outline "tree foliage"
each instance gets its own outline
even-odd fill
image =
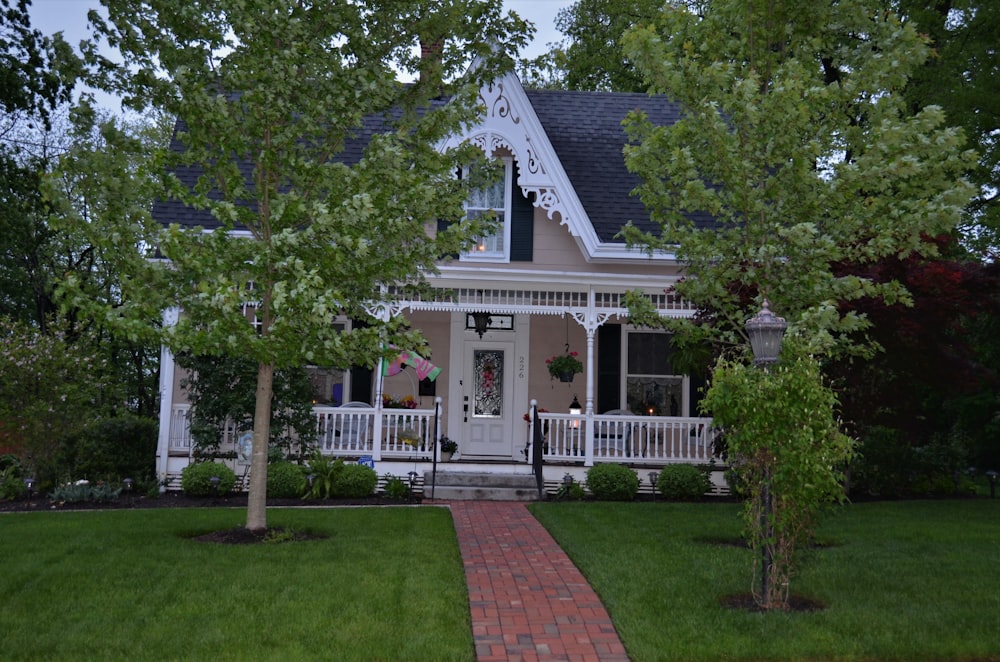
[[[5,439],[3,445],[22,459],[23,464],[35,473],[41,484],[50,487],[55,480],[63,478],[58,456],[62,442],[79,429],[97,420],[116,402],[121,402],[121,394],[113,381],[108,380],[109,372],[106,360],[95,350],[96,342],[69,341],[63,329],[54,328],[45,333],[30,325],[0,319],[0,431]]]
[[[452,253],[483,228],[457,223],[435,236],[429,223],[462,219],[466,184],[451,175],[471,158],[470,148],[439,152],[438,142],[475,113],[477,87],[509,65],[509,50],[523,45],[526,28],[522,20],[501,14],[498,2],[407,0],[332,3],[283,0],[228,0],[198,5],[181,0],[106,0],[108,19],[90,14],[98,32],[123,53],[123,67],[99,61],[104,86],[122,94],[126,107],[156,107],[183,120],[176,138],[183,151],[155,153],[154,164],[172,173],[164,179],[170,197],[193,209],[206,209],[221,227],[213,233],[175,224],[160,231],[140,213],[106,215],[77,225],[100,245],[100,259],[131,275],[118,306],[98,305],[90,313],[139,335],[158,334],[175,352],[246,355],[258,364],[248,528],[264,529],[267,446],[274,369],[308,362],[330,365],[373,365],[386,346],[418,347],[422,341],[388,313],[392,306],[391,285],[422,282],[440,255]],[[339,315],[362,319],[373,312],[383,324],[338,334],[332,322]],[[176,324],[160,330],[152,324],[166,308],[179,305],[185,311]],[[363,154],[344,154],[345,146],[367,130]],[[422,75],[411,86],[396,82],[397,70]],[[365,118],[380,118],[384,128],[374,131]],[[256,325],[243,312],[250,302],[256,311]],[[167,262],[146,260],[154,247]],[[193,187],[177,178],[181,172],[193,175]],[[66,292],[79,292],[79,283],[69,278]],[[420,59],[421,43],[433,57]]]
[[[781,362],[766,371],[740,361],[721,359],[714,368],[711,384],[701,406],[712,415],[725,436],[728,458],[745,498],[744,521],[750,545],[758,554],[754,555],[755,573],[762,577],[761,592],[755,596],[763,609],[787,609],[796,552],[810,537],[822,504],[843,500],[842,469],[852,454],[853,440],[839,431],[835,409],[837,403],[832,391],[824,384],[819,362],[804,351],[802,343],[792,341],[784,346]]]
[[[869,430],[881,426],[898,431],[902,447],[918,447],[950,437],[966,440],[969,454],[966,461],[981,467],[1000,466],[1000,450],[997,446],[1000,406],[998,392],[1000,369],[1000,348],[997,324],[1000,319],[1000,268],[997,264],[946,257],[955,254],[955,237],[936,237],[942,256],[928,261],[917,255],[886,259],[860,269],[861,275],[879,281],[896,281],[903,285],[912,297],[913,306],[891,305],[876,299],[860,299],[855,305],[872,323],[869,335],[884,351],[863,362],[846,357],[826,367],[841,394],[845,422],[858,438],[869,436]],[[842,265],[845,272],[856,272],[847,265]]]
[[[567,37],[556,44],[551,44],[551,50],[535,59],[521,63],[523,77],[527,86],[599,91],[644,91],[648,84],[624,53],[618,42],[626,30],[636,25],[647,24],[663,4],[661,0],[580,0],[559,11],[556,17],[556,28]]]
[[[68,102],[78,76],[82,71],[81,60],[59,34],[50,37],[31,27],[29,11],[30,0],[0,0],[0,106],[8,114],[22,112],[28,116],[40,118],[47,125],[50,111],[59,105]]]
[[[198,455],[209,455],[217,451],[226,429],[231,425],[237,435],[252,430],[255,406],[255,386],[257,366],[251,359],[235,356],[195,356],[184,354],[177,356],[177,364],[189,372],[180,385],[187,391],[191,409],[189,419],[192,438]],[[316,438],[316,420],[312,412],[311,385],[306,369],[300,365],[276,370],[274,374],[272,416],[269,443],[273,449],[304,456]]]
[[[837,273],[836,264],[869,264],[885,257],[934,250],[920,238],[953,230],[972,189],[961,177],[974,155],[961,149],[962,132],[946,127],[940,109],[931,106],[911,116],[900,93],[910,72],[922,62],[927,52],[913,26],[866,0],[805,7],[777,0],[760,3],[719,1],[701,17],[675,5],[665,8],[654,27],[634,28],[625,39],[626,51],[657,91],[677,99],[684,117],[673,126],[654,126],[639,113],[629,118],[626,162],[643,180],[638,192],[663,232],[653,236],[628,226],[624,233],[629,242],[675,253],[686,275],[676,290],[706,314],[702,319],[677,324],[693,336],[725,344],[743,342],[742,329],[751,302],[761,293],[817,351],[834,352],[858,348],[856,332],[869,324],[857,310],[840,304],[867,297],[906,302],[908,294],[896,283]]]
[[[915,70],[905,90],[905,97],[915,111],[932,104],[943,108],[950,124],[963,127],[979,156],[977,165],[970,172],[970,179],[978,188],[962,227],[963,243],[973,249],[978,256],[996,259],[1000,240],[1000,146],[997,139],[1000,128],[1000,78],[997,74],[996,34],[1000,34],[1000,4],[990,0],[953,0],[946,2],[926,0],[899,0],[899,11],[914,22],[928,39],[932,54],[922,67]]]
[[[628,242],[675,255],[684,273],[675,289],[700,312],[695,319],[666,322],[685,346],[746,347],[744,323],[764,297],[789,323],[786,357],[769,375],[727,360],[716,365],[703,406],[725,430],[732,460],[737,463],[748,494],[747,523],[755,549],[762,550],[760,606],[784,608],[797,545],[809,535],[820,504],[843,493],[836,470],[851,454],[851,440],[838,430],[833,392],[823,384],[815,356],[871,355],[877,347],[866,334],[870,324],[858,301],[912,304],[911,296],[898,281],[873,278],[860,269],[890,257],[935,255],[935,246],[923,238],[954,231],[973,189],[962,177],[975,157],[962,149],[962,132],[947,127],[941,109],[930,105],[913,114],[902,93],[911,73],[924,62],[928,51],[914,27],[873,0],[804,5],[780,0],[753,2],[714,0],[700,16],[680,4],[667,4],[652,26],[633,28],[623,39],[624,50],[656,91],[680,103],[682,118],[672,126],[654,126],[639,112],[629,117],[626,163],[643,180],[637,191],[662,232],[648,235],[629,225],[623,233]],[[659,323],[645,306],[632,311],[640,321]]]

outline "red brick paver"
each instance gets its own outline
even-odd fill
[[[481,662],[508,661],[627,662],[628,657],[606,610],[583,576],[549,534],[531,515],[524,504],[516,502],[455,501],[450,503],[466,574],[477,659]]]

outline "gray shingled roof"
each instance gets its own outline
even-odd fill
[[[627,139],[620,123],[629,112],[637,108],[644,110],[655,124],[671,124],[679,118],[679,107],[664,98],[632,93],[581,92],[550,90],[526,90],[527,95],[599,238],[606,242],[617,241],[614,236],[629,219],[643,229],[655,230],[643,205],[631,192],[639,183],[639,178],[626,170],[622,151]],[[185,226],[217,227],[217,223],[208,211],[189,208],[177,201],[159,201],[153,207],[153,218],[163,223],[178,223]],[[338,158],[346,163],[356,163],[372,134],[386,127],[383,118],[373,116],[366,119],[363,127],[347,144]],[[174,170],[184,185],[193,186],[199,173],[198,167],[185,167]],[[178,122],[171,148],[177,152],[183,148],[176,135],[185,129],[183,122]]]
[[[625,168],[623,152],[627,137],[620,123],[634,109],[643,109],[656,125],[674,124],[680,116],[678,107],[664,98],[635,93],[603,93],[553,90],[526,90],[527,95],[599,238],[604,242],[619,241],[613,237],[630,220],[640,228],[651,231],[656,228],[649,220],[649,214],[637,196],[631,195],[631,191],[640,184],[640,179]]]

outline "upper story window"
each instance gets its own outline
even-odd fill
[[[510,260],[511,214],[511,200],[513,161],[510,157],[499,157],[503,166],[502,175],[488,187],[474,190],[465,204],[467,218],[477,218],[491,213],[496,217],[498,225],[494,233],[477,238],[474,246],[461,256],[461,260],[476,261],[506,262]]]

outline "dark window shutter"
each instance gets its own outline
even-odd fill
[[[437,232],[440,233],[446,230],[450,226],[452,225],[452,222],[439,219],[437,221]],[[441,259],[447,258],[449,257],[456,260],[460,258],[458,253],[453,253],[449,254],[441,255]]]
[[[705,377],[699,373],[692,373],[690,376],[689,385],[690,389],[689,394],[690,410],[688,415],[695,417],[704,415],[699,410],[699,406],[703,396],[703,392],[707,384]]]
[[[597,371],[596,380],[597,414],[620,408],[621,368],[620,362],[621,352],[621,325],[610,325],[606,324],[597,328]]]
[[[517,184],[518,176],[518,171],[515,167],[512,184],[513,188],[510,219],[511,225],[511,238],[510,257],[511,261],[520,261],[529,262],[533,260],[533,232],[534,206],[532,202],[536,193],[529,193],[530,197],[523,195],[521,187]]]
[[[364,402],[372,406],[373,371],[365,367],[356,367],[351,369],[351,396],[350,400],[356,402]]]
[[[374,371],[369,368],[361,366],[355,366],[350,369],[351,377],[350,401],[357,402],[363,402],[373,406],[373,381]],[[353,328],[364,328],[370,326],[370,322],[365,319],[352,319],[352,324]]]

